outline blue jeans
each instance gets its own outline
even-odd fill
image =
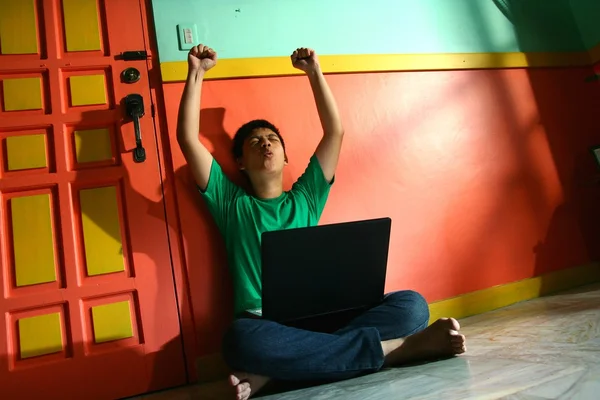
[[[233,370],[267,376],[273,379],[289,381],[308,380],[335,380],[346,379],[380,370],[384,363],[384,358],[381,341],[406,337],[427,328],[429,320],[429,308],[424,298],[415,291],[398,291],[386,295],[381,304],[366,311],[332,333],[317,332],[283,325],[269,320],[245,318],[236,319],[224,336],[223,345],[223,355],[226,362]]]

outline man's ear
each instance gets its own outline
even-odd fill
[[[286,153],[284,153],[284,164],[287,165],[288,163],[288,158]]]

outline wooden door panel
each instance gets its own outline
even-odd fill
[[[0,387],[5,398],[30,398],[59,394],[63,398],[118,398],[185,383],[185,371],[170,256],[151,103],[147,60],[124,61],[120,55],[126,51],[147,50],[143,23],[145,3],[135,0],[1,0],[0,5],[0,200],[0,286],[3,293],[0,308],[5,317],[0,324]],[[133,121],[125,115],[123,99],[133,93],[143,96],[145,114],[139,121],[147,160],[135,163],[132,152],[136,145]],[[142,78],[134,84],[122,83],[120,73],[129,66],[139,70]]]

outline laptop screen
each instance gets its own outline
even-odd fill
[[[372,306],[383,299],[391,228],[391,218],[376,219],[267,232],[262,234],[262,310],[264,318],[283,322],[351,309]]]

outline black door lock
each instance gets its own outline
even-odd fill
[[[144,162],[146,159],[146,153],[142,143],[140,124],[140,118],[144,116],[144,112],[143,97],[138,94],[130,94],[125,97],[126,114],[133,120],[135,133],[136,147],[134,151],[134,161],[138,163]]]
[[[133,67],[131,67],[122,71],[121,76],[122,83],[123,82],[129,84],[135,83],[139,81],[141,77],[141,74],[139,70]]]

